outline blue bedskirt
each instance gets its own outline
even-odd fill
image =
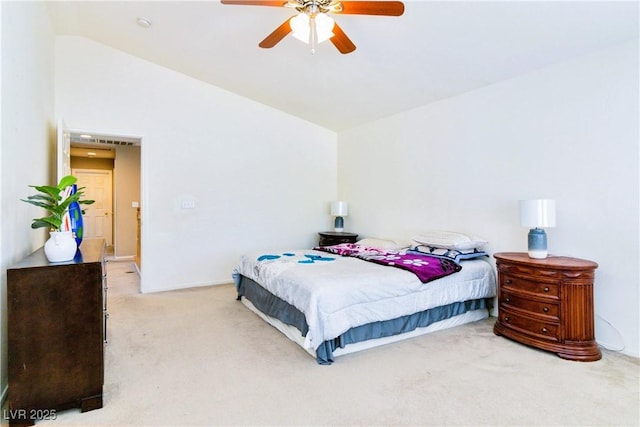
[[[336,338],[323,342],[316,350],[316,359],[319,364],[331,364],[334,360],[333,352],[338,348],[343,348],[349,344],[377,338],[387,337],[413,331],[417,328],[428,326],[433,323],[459,315],[469,311],[488,308],[489,300],[483,298],[461,302],[458,302],[389,320],[375,322],[351,328]],[[307,336],[308,326],[304,314],[295,307],[264,289],[254,281],[241,275],[237,286],[238,300],[245,296],[258,310],[269,316],[275,318],[288,325],[294,326],[301,332],[302,336]]]

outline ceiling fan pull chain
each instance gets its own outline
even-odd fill
[[[317,32],[316,25],[315,14],[310,15],[310,34],[311,54],[315,54],[316,47],[317,43]]]

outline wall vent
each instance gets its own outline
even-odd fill
[[[125,146],[131,146],[135,145],[134,142],[128,141],[114,140],[100,139],[96,139],[94,143],[110,145]]]
[[[139,146],[141,142],[141,138],[137,137],[120,136],[110,135],[102,135],[81,133],[72,131],[70,134],[70,140],[71,144],[101,145],[116,146]]]

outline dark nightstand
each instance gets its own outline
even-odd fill
[[[319,232],[319,246],[329,246],[338,244],[343,243],[355,243],[357,238],[358,234],[346,232],[337,232],[327,231],[325,232]]]

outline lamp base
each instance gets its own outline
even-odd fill
[[[547,258],[548,254],[547,250],[543,251],[529,250],[528,253],[529,258],[536,259],[543,259]]]
[[[335,217],[334,226],[334,231],[337,232],[343,232],[344,230],[344,221],[343,217],[338,217]]]
[[[528,257],[535,259],[546,259],[548,254],[547,249],[547,236],[544,230],[539,228],[534,228],[529,231],[528,238]]]

